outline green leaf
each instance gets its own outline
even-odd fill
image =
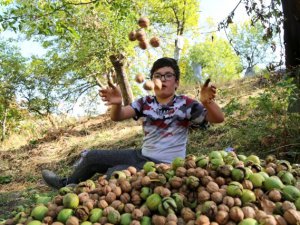
[[[80,37],[80,36],[77,32],[76,30],[71,27],[67,27],[67,28],[71,33],[75,39],[79,39]]]
[[[0,176],[0,184],[7,184],[11,182],[12,182],[12,176],[10,175],[8,176]]]

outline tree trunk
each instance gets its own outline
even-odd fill
[[[299,74],[300,64],[300,0],[282,0],[282,5],[284,17],[284,37],[285,53],[286,67],[288,71],[290,71],[295,80],[294,80],[298,88],[297,101],[289,105],[289,112],[300,112],[300,82]]]
[[[2,128],[1,126],[2,130],[1,137],[1,142],[3,142],[5,140],[6,136],[6,128],[7,130],[6,125],[7,119],[8,109],[6,108],[3,115],[3,120],[1,122]]]
[[[124,105],[129,105],[133,100],[133,94],[127,76],[125,72],[125,64],[126,60],[124,56],[125,55],[120,54],[118,55],[112,55],[110,56],[110,60],[112,63],[114,67],[117,77],[117,82],[120,87],[122,94]]]
[[[287,69],[293,69],[296,67],[300,66],[300,1],[298,0],[287,0],[289,1],[282,0],[282,4],[284,16],[284,37],[285,53],[286,65]]]

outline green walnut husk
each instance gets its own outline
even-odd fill
[[[218,210],[217,211],[217,206],[215,202],[211,201],[207,201],[202,205],[201,209],[201,213],[207,216],[212,219],[213,218],[214,218]]]
[[[118,224],[120,221],[121,217],[120,213],[116,210],[113,210],[109,211],[109,212],[107,216],[107,220],[108,218],[109,223],[116,224]]]
[[[172,169],[168,170],[164,173],[164,175],[167,179],[168,180],[174,176],[175,176],[175,171]]]
[[[81,225],[91,225],[93,224],[89,221],[83,221],[83,222],[79,224]]]
[[[123,225],[130,225],[131,221],[132,221],[132,217],[131,213],[125,213],[121,215],[120,220],[120,224]]]
[[[231,153],[236,154],[232,152],[230,152],[230,153],[224,150],[220,150],[222,151],[219,151],[222,157],[223,158],[231,154]]]
[[[165,197],[162,199],[162,203],[161,203],[163,207],[167,212],[167,214],[173,213],[177,212],[177,208],[176,201],[171,197]]]
[[[240,181],[244,180],[246,173],[245,168],[241,167],[237,167],[233,169],[232,168],[231,174],[232,180],[236,181]]]
[[[258,221],[252,218],[246,218],[248,219],[244,219],[237,225],[259,225]]]
[[[99,220],[102,216],[103,210],[99,208],[95,208],[91,210],[90,213],[89,221],[93,223],[95,223],[99,221]]]
[[[233,170],[233,166],[231,165],[223,165],[217,168],[218,173],[222,175],[223,177],[227,177],[231,176],[231,171]]]
[[[57,219],[58,221],[64,223],[64,225],[66,221],[67,221],[69,217],[73,215],[73,211],[72,209],[64,208],[66,209],[62,209],[59,213],[57,217]]]
[[[45,205],[49,203],[50,201],[51,203],[52,198],[49,196],[38,196],[36,199],[35,203],[38,205],[39,204],[44,204]]]
[[[46,206],[42,205],[40,205],[36,206],[33,210],[32,209],[31,216],[36,220],[42,221],[48,211],[48,208]]]
[[[258,188],[262,187],[263,185],[263,181],[264,183],[265,179],[262,174],[258,173],[254,173],[249,176],[249,180],[252,182],[253,186],[253,187]]]
[[[119,179],[126,178],[126,174],[122,171],[114,171],[111,176],[112,178]]]
[[[153,194],[151,194],[146,200],[146,205],[151,211],[155,211],[159,208],[158,207],[162,200],[160,196],[161,195],[159,195],[155,193]]]
[[[209,153],[209,160],[211,161],[213,159],[223,159],[222,155],[220,151],[213,151]]]
[[[149,162],[146,162],[143,166],[144,171],[147,173],[151,172],[155,172],[156,171],[155,164],[155,163],[151,161],[147,161]]]
[[[199,156],[196,160],[196,165],[199,167],[204,168],[208,165],[209,161],[209,160],[208,156],[204,155]]]
[[[240,154],[237,155],[237,156],[240,161],[245,162],[247,158],[247,156]]]
[[[200,183],[200,182],[199,178],[198,178],[194,176],[190,176],[186,179],[186,183],[189,188],[194,189],[198,187]]]
[[[241,197],[243,192],[243,188],[242,184],[238,183],[240,182],[233,181],[231,182],[230,182],[227,188],[227,193],[229,196],[236,197]]]
[[[223,160],[223,158],[213,158],[210,160],[211,166],[211,167],[214,171],[215,170],[219,167],[225,164]]]
[[[141,191],[140,192],[140,197],[145,200],[152,194],[152,189],[149,187],[142,187]]]
[[[284,186],[284,185],[280,179],[276,176],[272,176],[266,179],[265,180],[263,184],[263,187],[268,191],[273,190],[271,189],[276,189],[281,190]]]
[[[269,177],[270,177],[266,172],[262,171],[261,171],[257,173],[261,175],[265,178],[265,179]]]
[[[290,172],[292,168],[290,164],[291,163],[285,160],[278,160],[276,164],[277,164],[276,170],[277,172],[284,171],[288,171]]]
[[[79,199],[78,195],[77,195],[74,193],[67,193],[63,198],[63,204],[65,208],[67,208],[74,209],[78,207],[79,203]]]
[[[71,193],[72,191],[73,190],[69,187],[63,187],[59,189],[59,194],[62,195],[66,195],[67,193]]]
[[[296,181],[296,180],[292,173],[291,172],[282,170],[283,171],[280,171],[277,175],[285,185],[295,185]]]
[[[235,153],[231,152],[229,153],[225,156],[223,156],[223,157],[225,164],[230,165],[236,165],[239,161],[239,159],[237,157]]]
[[[260,164],[260,160],[258,156],[254,155],[251,155],[247,157],[245,161],[245,164],[248,165],[256,164]]]
[[[94,190],[96,186],[94,182],[95,181],[88,179],[90,180],[87,180],[83,182],[81,182],[76,186],[75,191],[76,193],[87,192]]]
[[[27,225],[40,225],[43,223],[41,221],[37,220],[32,220],[34,221],[30,221]]]
[[[300,211],[300,197],[296,199],[295,204],[297,210]]]
[[[256,201],[256,197],[254,193],[255,192],[250,191],[252,190],[244,189],[242,194],[241,198],[243,205],[248,204],[246,203],[251,203]]]
[[[185,198],[182,194],[178,193],[174,193],[172,196],[172,197],[175,201],[177,208],[178,211],[181,211],[184,206],[184,200]]]
[[[286,185],[286,186],[282,188],[282,194],[285,199],[289,201],[295,202],[299,197],[300,199],[300,190],[294,186],[290,185]]]
[[[151,222],[151,218],[147,216],[143,216],[140,222],[141,224],[142,225],[151,225],[152,223]]]
[[[184,166],[185,160],[184,159],[180,157],[176,157],[172,162],[172,169],[176,171],[177,168],[180,167]]]

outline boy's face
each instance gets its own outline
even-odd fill
[[[162,87],[160,90],[156,88],[154,90],[156,96],[162,98],[166,98],[170,97],[174,95],[176,90],[179,85],[179,81],[177,79],[176,81],[176,76],[173,69],[170,67],[163,67],[161,68],[160,68],[153,73],[152,79],[160,79],[162,83]]]

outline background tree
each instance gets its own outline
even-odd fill
[[[151,0],[147,6],[145,6],[149,8],[149,15],[151,15],[151,20],[155,25],[156,29],[163,33],[168,35],[164,37],[168,40],[174,41],[173,47],[169,47],[174,51],[174,58],[179,59],[182,48],[178,42],[183,42],[183,34],[190,34],[193,29],[198,29],[199,13],[199,1],[195,0],[177,0],[163,1]]]
[[[163,31],[175,32],[172,38],[177,34],[181,36],[186,28],[192,27],[198,25],[198,1],[193,0],[177,1],[174,0],[167,3],[155,0],[145,4],[141,1],[131,2],[123,0],[119,0],[110,2],[92,1],[70,1],[48,2],[38,0],[34,1],[16,1],[4,14],[0,19],[1,24],[4,29],[10,28],[14,30],[19,30],[26,33],[30,37],[35,37],[43,41],[45,47],[52,48],[49,52],[55,60],[56,64],[53,70],[59,77],[67,77],[70,82],[73,77],[86,81],[93,88],[95,84],[101,87],[110,72],[113,64],[123,96],[126,105],[132,101],[132,94],[128,79],[126,75],[127,67],[127,58],[134,60],[134,55],[135,43],[130,43],[127,38],[128,32],[137,28],[137,20],[142,14],[141,12],[151,15],[150,19],[156,28],[164,27]],[[88,91],[87,85],[83,85],[83,90],[76,89],[79,93]],[[156,32],[149,28],[148,32],[152,34]],[[165,49],[170,48],[166,44]]]
[[[27,109],[31,113],[38,117],[43,117],[49,120],[53,127],[57,127],[55,120],[53,118],[53,114],[59,114],[58,108],[57,108],[61,99],[61,93],[64,93],[65,88],[58,83],[57,77],[54,76],[49,67],[50,63],[45,58],[44,60],[33,57],[30,62],[27,66],[26,75],[20,84],[20,87],[18,91],[19,98],[21,99],[21,106]]]
[[[185,74],[186,74],[185,81],[193,82],[201,80],[202,82],[209,77],[214,80],[214,82],[221,83],[227,81],[231,79],[238,78],[240,73],[242,69],[240,58],[236,55],[234,51],[230,45],[226,40],[213,36],[208,36],[205,41],[191,46],[190,51],[187,58],[185,58],[186,65],[186,69]],[[193,69],[193,65],[201,65],[202,69],[202,74],[200,78],[195,77]]]
[[[18,48],[4,41],[0,41],[0,111],[1,137],[1,141],[4,141],[6,135],[11,127],[16,124],[21,118],[21,111],[17,103],[17,92],[21,82],[24,78],[25,59],[21,56],[20,51]]]
[[[283,26],[284,35],[285,64],[288,74],[294,79],[294,83],[298,86],[298,93],[295,92],[296,102],[290,102],[289,108],[291,112],[300,112],[300,74],[299,70],[300,62],[300,25],[299,21],[300,15],[300,4],[298,0],[284,1],[277,0],[271,1],[266,5],[264,1],[256,0],[247,0],[243,1],[241,0],[228,16],[228,18],[219,23],[218,30],[227,28],[229,24],[233,22],[235,11],[240,4],[244,3],[247,14],[250,16],[252,25],[258,21],[262,24],[265,29],[264,39],[270,39],[275,33],[281,36]],[[271,71],[282,65],[283,61],[282,60],[276,65],[271,64],[269,68]]]
[[[5,29],[8,26],[26,33],[30,37],[37,38],[44,41],[44,46],[49,49],[48,56],[54,59],[57,64],[54,66],[52,71],[69,85],[72,81],[84,80],[86,84],[81,85],[82,89],[76,88],[77,93],[84,93],[89,90],[86,86],[94,87],[95,84],[101,87],[101,80],[106,80],[106,74],[108,74],[112,67],[109,56],[114,55],[119,56],[122,52],[132,53],[132,50],[126,51],[132,46],[127,39],[127,35],[131,27],[136,24],[135,5],[131,2],[119,0],[110,3],[106,2],[94,1],[52,2],[36,1],[28,2],[20,1],[9,9],[3,17],[2,25]],[[132,99],[127,79],[126,74],[121,74],[122,80],[125,84],[120,84],[126,104],[128,104]],[[17,27],[12,24],[17,24],[22,25]],[[124,85],[127,89],[124,92]]]
[[[275,41],[268,39],[263,39],[264,32],[264,28],[261,23],[258,22],[252,25],[250,21],[247,21],[242,24],[231,24],[230,29],[228,36],[229,40],[237,54],[241,59],[244,70],[246,68],[245,75],[250,75],[254,74],[254,66],[261,64],[267,64],[270,62],[274,62],[275,58],[275,55],[270,48],[272,44],[275,46]],[[275,47],[273,50],[276,51]]]

